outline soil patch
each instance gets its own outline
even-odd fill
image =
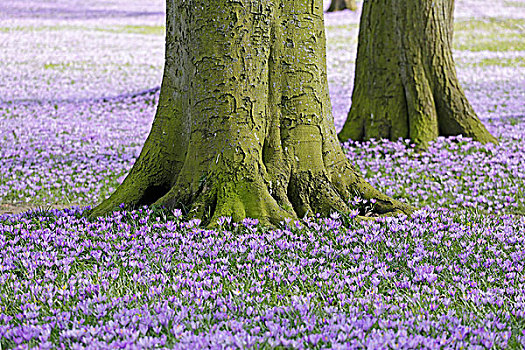
[[[36,209],[44,210],[57,209],[63,209],[68,208],[74,206],[74,204],[65,205],[63,204],[47,204],[25,203],[0,203],[0,215],[9,214],[13,215]]]

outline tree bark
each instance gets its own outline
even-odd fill
[[[126,179],[110,197],[92,211],[91,216],[104,215],[116,209],[122,203],[128,208],[154,204],[170,208],[181,208],[188,214],[212,223],[222,216],[228,216],[237,221],[247,217],[257,218],[264,224],[275,224],[286,218],[295,218],[316,213],[327,214],[334,210],[348,211],[347,200],[357,195],[366,199],[376,199],[375,213],[410,212],[410,207],[382,194],[370,186],[350,165],[338,141],[334,126],[327,86],[324,30],[322,0],[278,0],[274,1],[226,0],[167,0],[166,52],[165,66],[158,107],[150,134],[138,159]]]
[[[372,138],[383,138],[395,140],[399,138],[410,139],[415,143],[423,147],[440,135],[447,136],[462,135],[484,143],[497,141],[486,129],[477,117],[459,84],[452,55],[453,20],[454,0],[365,0],[361,17],[354,87],[351,106],[346,123],[339,135],[340,140],[364,140]]]
[[[356,11],[357,7],[356,0],[332,0],[327,12],[333,12],[340,11],[346,9],[348,9],[352,11]]]

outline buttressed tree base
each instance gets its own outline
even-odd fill
[[[454,0],[364,0],[359,35],[354,87],[351,106],[347,120],[338,137],[343,141],[350,139],[360,141],[372,138],[384,138],[392,140],[409,138],[415,143],[423,147],[440,135],[449,136],[462,135],[484,143],[497,141],[486,129],[475,114],[459,84],[452,55],[453,20]]]
[[[334,126],[327,86],[324,30],[322,0],[286,0],[264,1],[235,0],[167,0],[167,15],[165,67],[157,112],[151,130],[140,155],[126,179],[111,196],[91,212],[91,216],[105,215],[114,210],[122,203],[128,208],[154,204],[170,208],[181,208],[190,216],[198,217],[210,224],[223,215],[238,221],[246,217],[257,218],[264,224],[276,224],[286,218],[296,218],[319,213],[326,215],[334,211],[347,211],[348,198],[376,199],[374,210],[377,214],[410,212],[410,207],[384,195],[365,182],[349,163],[340,146]]]

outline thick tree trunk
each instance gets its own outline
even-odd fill
[[[327,86],[322,0],[231,1],[227,0],[167,0],[166,60],[159,104],[151,132],[135,165],[125,180],[112,196],[92,211],[91,216],[103,215],[117,208],[122,203],[129,208],[152,204],[184,209],[187,213],[213,223],[220,216],[231,216],[235,221],[248,217],[257,218],[264,223],[277,223],[287,217],[295,218],[316,213],[328,214],[335,210],[347,211],[347,200],[357,195],[366,199],[377,198],[375,212],[380,213],[410,211],[409,207],[380,193],[364,181],[348,162],[338,142],[334,126]]]
[[[424,146],[439,135],[447,136],[462,135],[484,143],[497,141],[485,128],[475,114],[459,84],[452,55],[453,18],[454,0],[365,0],[361,18],[355,79],[351,108],[346,122],[338,137],[342,140],[363,140],[373,138],[386,138],[394,141],[400,138],[409,138],[419,145]]]
[[[348,9],[352,11],[356,11],[357,7],[356,0],[332,0],[327,12],[331,12],[340,11],[346,9]]]

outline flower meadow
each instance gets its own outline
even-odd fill
[[[525,344],[525,288],[524,269],[525,219],[504,215],[498,217],[456,213],[447,209],[422,209],[411,218],[386,218],[358,223],[349,215],[284,223],[282,228],[269,230],[257,225],[257,220],[247,219],[237,226],[222,218],[216,230],[201,229],[198,220],[181,221],[179,211],[164,217],[145,208],[132,212],[121,212],[92,222],[80,217],[82,208],[60,211],[35,211],[2,218],[0,242],[2,259],[0,336],[5,346],[52,348],[59,345],[74,348],[226,348],[305,347],[342,349],[355,348],[491,348],[518,347]]]
[[[238,223],[222,217],[212,230],[182,216],[180,211],[167,212],[152,208],[116,212],[111,216],[88,221],[82,214],[112,192],[131,168],[149,131],[156,106],[163,64],[164,1],[113,0],[101,1],[53,0],[4,0],[0,7],[0,205],[27,205],[35,209],[17,214],[0,214],[0,348],[94,348],[185,348],[448,349],[525,348],[525,43],[525,4],[521,1],[456,0],[454,54],[460,81],[473,107],[500,145],[481,145],[463,137],[439,138],[424,152],[416,151],[408,140],[355,142],[342,144],[349,158],[375,188],[419,208],[412,217],[388,217],[365,221],[356,220],[357,211],[285,222],[276,228],[263,227],[251,218]],[[328,79],[336,126],[341,129],[350,105],[360,12],[326,13]],[[353,198],[354,207],[374,206]],[[51,209],[52,204],[70,206],[63,210]]]

